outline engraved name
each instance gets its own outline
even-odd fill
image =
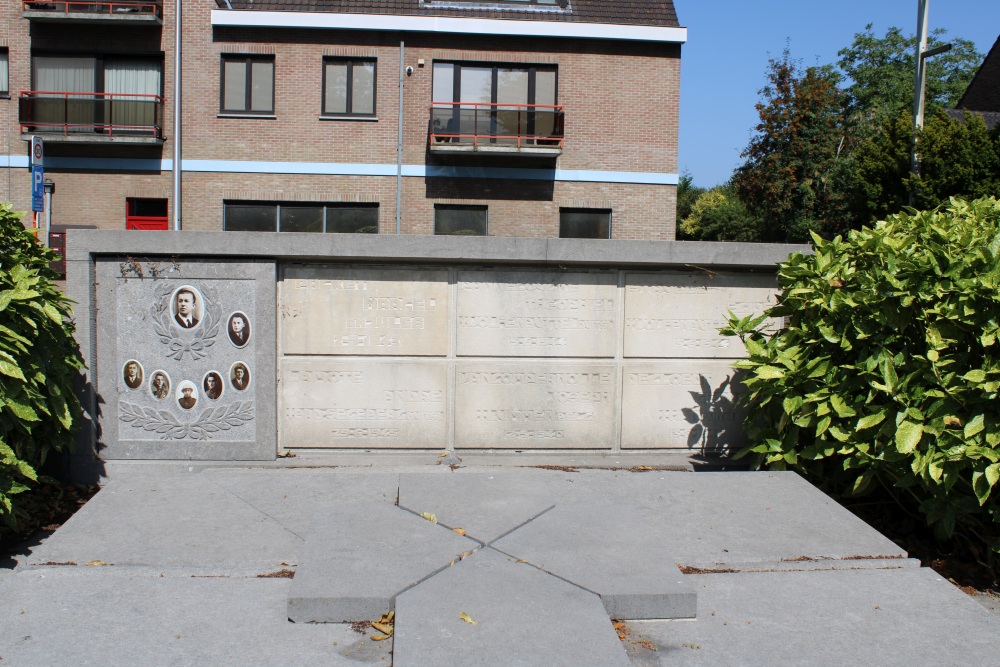
[[[348,438],[392,438],[400,436],[400,430],[396,428],[335,428],[331,430],[331,435],[335,437]]]
[[[375,317],[347,318],[345,329],[395,329],[420,330],[425,328],[425,318],[421,317],[393,316],[373,316]]]
[[[363,379],[363,373],[359,371],[326,371],[304,370],[292,370],[290,373],[292,379],[303,382],[317,382],[333,384],[343,384],[347,383],[356,384],[361,383]]]
[[[437,307],[436,298],[415,298],[393,297],[364,297],[362,301],[362,306],[363,310],[385,311],[396,312],[431,311],[436,311]]]
[[[383,390],[383,399],[388,402],[442,402],[444,399],[444,392],[440,390]]]
[[[295,289],[328,289],[354,291],[368,291],[368,281],[346,280],[310,280],[300,279],[294,281]]]
[[[505,433],[504,437],[508,438],[523,439],[560,439],[564,437],[564,431],[558,430],[513,430]]]
[[[613,320],[591,320],[568,317],[548,317],[488,316],[475,316],[458,316],[458,326],[465,328],[480,328],[501,329],[505,328],[518,329],[542,329],[597,330],[607,331],[613,328]]]
[[[711,332],[716,335],[720,322],[711,322],[701,319],[662,319],[640,318],[626,318],[626,328],[633,330],[648,331],[681,329],[682,330]]]
[[[510,421],[514,422],[525,421],[529,422],[542,421],[550,422],[567,421],[592,421],[595,417],[595,413],[590,411],[537,410],[533,409],[481,409],[476,411],[476,419],[480,421],[499,422]]]
[[[356,420],[395,421],[436,421],[444,418],[444,411],[411,410],[392,408],[333,408],[286,408],[285,414],[287,419],[310,420]]]
[[[467,372],[459,372],[458,380],[460,384],[517,385],[542,384],[549,385],[593,385],[610,384],[612,380],[612,374],[603,372],[589,373],[546,372]]]

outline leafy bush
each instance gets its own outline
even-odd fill
[[[746,372],[747,429],[752,444],[744,451],[760,468],[795,469],[836,498],[885,493],[901,508],[922,519],[941,539],[952,538],[994,563],[1000,547],[1000,405],[1000,203],[992,197],[969,202],[954,200],[942,210],[902,214],[827,242],[814,235],[814,256],[794,255],[779,268],[780,301],[765,315],[786,318],[786,328],[769,336],[759,330],[763,317],[731,317],[722,334],[741,336],[750,357],[735,364]]]
[[[704,193],[693,204],[689,215],[679,223],[679,238],[686,240],[709,241],[734,241],[753,242],[761,240],[760,220],[750,213],[746,207],[735,195],[730,186],[719,186]]]
[[[25,230],[9,203],[0,206],[0,519],[10,527],[26,514],[16,495],[29,490],[39,479],[39,470],[51,453],[68,451],[72,447],[74,424],[80,414],[80,406],[72,390],[72,382],[83,364],[73,337],[74,327],[70,320],[69,300],[53,285],[49,262],[55,258],[54,253],[37,243],[32,234]]]

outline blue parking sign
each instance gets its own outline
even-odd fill
[[[44,169],[40,166],[31,166],[32,190],[32,212],[44,212]]]

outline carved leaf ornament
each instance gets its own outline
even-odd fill
[[[188,352],[196,360],[207,356],[207,348],[214,344],[219,333],[222,319],[222,309],[218,302],[217,289],[205,286],[200,290],[204,299],[203,317],[193,329],[186,331],[178,326],[171,313],[170,300],[174,290],[170,283],[159,285],[154,294],[155,300],[150,309],[154,330],[160,341],[168,347],[167,357],[181,361]]]
[[[128,423],[134,428],[139,428],[160,434],[163,440],[188,438],[198,440],[210,440],[213,434],[240,426],[253,419],[253,401],[247,401],[205,409],[196,421],[189,423],[183,423],[169,411],[143,407],[125,402],[119,404],[119,414],[121,421]]]

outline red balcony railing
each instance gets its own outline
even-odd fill
[[[430,111],[429,141],[432,149],[449,147],[453,145],[480,148],[544,148],[561,149],[563,140],[564,120],[564,107],[552,105],[455,102],[433,102]]]
[[[19,121],[23,132],[56,133],[69,137],[85,139],[87,134],[111,137],[147,137],[163,139],[164,99],[156,95],[86,92],[22,91],[19,100]]]
[[[50,0],[34,1],[22,0],[22,12],[44,12],[56,14],[100,14],[114,16],[126,16],[132,14],[149,15],[162,19],[162,2],[154,2],[138,0],[134,1],[123,0],[113,1],[86,1]]]

